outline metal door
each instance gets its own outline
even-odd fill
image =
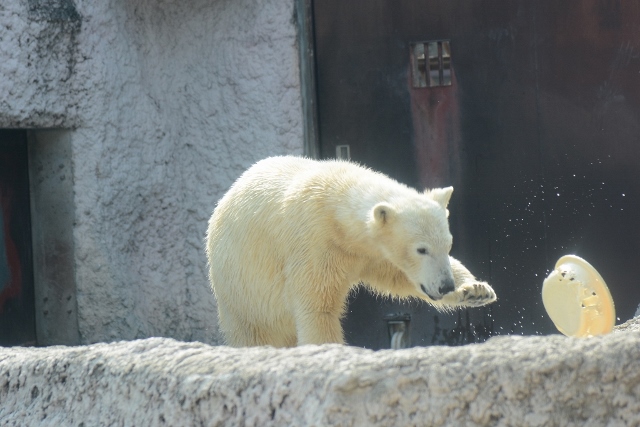
[[[389,339],[385,315],[396,312],[411,314],[410,345],[480,341],[496,333],[545,334],[557,332],[543,310],[540,294],[541,282],[560,256],[572,252],[590,261],[609,284],[621,322],[633,316],[640,301],[639,229],[636,224],[640,211],[640,3],[615,0],[579,0],[568,2],[552,0],[487,0],[474,2],[449,0],[326,0],[314,3],[314,11],[319,134],[322,157],[335,157],[337,146],[348,145],[350,157],[415,187],[453,185],[455,189],[450,209],[454,247],[452,254],[463,261],[476,275],[490,282],[499,296],[498,302],[486,308],[445,315],[419,303],[396,304],[359,293],[350,301],[350,311],[344,323],[349,343],[375,348],[388,347]],[[450,86],[414,87],[411,53],[413,44],[445,40],[450,43]]]

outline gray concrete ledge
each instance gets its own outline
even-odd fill
[[[486,425],[511,426],[640,426],[640,331],[628,330],[598,338],[572,339],[561,336],[537,337],[496,337],[484,344],[459,347],[436,347],[377,352],[351,347],[332,345],[283,349],[263,348],[235,349],[161,338],[77,347],[13,348],[0,349],[0,426],[279,426],[292,425],[324,426],[463,426]]]

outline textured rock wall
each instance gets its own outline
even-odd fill
[[[185,343],[163,338],[78,347],[22,348],[0,349],[0,425],[79,426],[109,425],[130,426],[231,426],[331,425],[336,426],[627,426],[640,425],[640,332],[630,331],[591,339],[572,339],[561,336],[541,337],[497,337],[483,344],[460,347],[437,347],[374,351],[337,345],[309,346],[291,349],[213,347],[198,343]]]
[[[10,128],[47,128],[60,127],[69,128],[78,126],[84,113],[82,109],[91,80],[88,58],[82,53],[79,39],[82,32],[83,20],[71,0],[5,0],[0,6],[0,76],[0,126]]]
[[[206,222],[217,200],[242,171],[258,159],[275,154],[302,154],[303,144],[298,57],[293,0],[197,0],[186,2],[175,0],[5,0],[0,7],[0,127],[23,128],[55,128],[67,130],[71,143],[75,210],[74,241],[79,333],[81,343],[160,336],[217,343],[215,302],[208,287],[203,247]]]

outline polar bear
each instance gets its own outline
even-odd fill
[[[218,304],[219,325],[227,344],[240,347],[266,345],[285,347],[308,344],[344,343],[341,322],[349,292],[361,282],[378,294],[402,298],[413,297],[421,299],[440,309],[481,306],[496,300],[495,292],[488,284],[477,280],[461,263],[448,255],[453,242],[448,225],[448,203],[454,188],[431,189],[421,193],[382,174],[348,161],[338,160],[319,161],[293,156],[270,157],[257,163],[242,174],[218,203],[208,223],[206,250],[208,259],[210,282]]]

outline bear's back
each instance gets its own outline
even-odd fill
[[[303,222],[302,218],[285,217],[283,209],[292,187],[303,180],[301,176],[318,167],[318,162],[299,157],[286,156],[268,158],[258,162],[242,174],[218,203],[209,222],[207,248],[211,256],[225,258],[235,251],[242,252],[247,257],[247,251],[262,251],[274,246],[277,240],[281,242],[291,238],[290,234],[300,227],[291,227],[295,222]]]

